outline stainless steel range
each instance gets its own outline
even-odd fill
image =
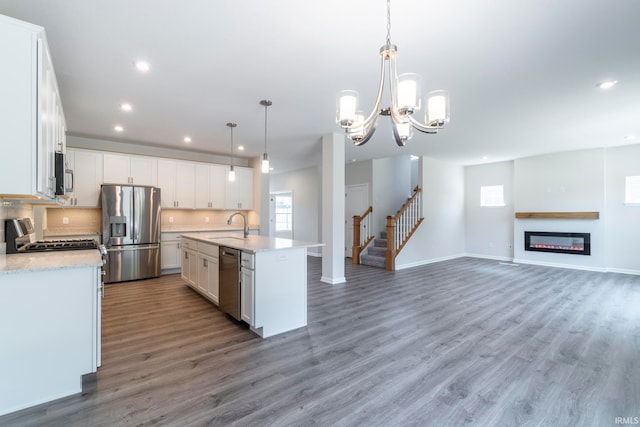
[[[35,240],[35,230],[31,221],[29,218],[5,220],[5,229],[6,251],[7,254],[69,250],[76,250],[99,249],[104,259],[106,252],[105,248],[93,239],[76,239],[54,240]]]

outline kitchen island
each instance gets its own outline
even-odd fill
[[[0,336],[3,340],[0,361],[0,415],[73,394],[82,392],[82,376],[96,371],[100,363],[101,270],[102,260],[98,250],[80,250],[0,255]]]
[[[322,246],[324,244],[252,235],[245,238],[236,233],[190,233],[182,235],[182,260],[181,267],[182,277],[190,287],[218,306],[219,302],[218,250],[222,246],[242,251],[242,265],[240,275],[240,305],[241,319],[248,324],[252,331],[264,338],[306,326],[307,322],[307,248]]]

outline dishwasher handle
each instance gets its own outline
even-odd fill
[[[229,251],[223,248],[221,248],[220,254],[221,256],[237,258],[239,255],[240,254],[236,251]]]

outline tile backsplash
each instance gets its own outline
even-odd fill
[[[181,210],[163,209],[161,215],[161,226],[167,227],[184,226],[206,226],[207,224],[216,225],[226,224],[228,217],[236,211],[208,210]],[[258,224],[253,219],[252,211],[241,211],[247,215],[250,224]],[[234,218],[233,223],[240,225],[242,224],[242,218],[238,216]]]

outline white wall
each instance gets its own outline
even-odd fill
[[[317,242],[321,241],[321,182],[321,173],[318,167],[312,167],[299,170],[271,175],[269,192],[286,191],[293,191],[293,239],[298,240]],[[309,253],[320,255],[322,248],[309,248]]]
[[[464,192],[465,188],[464,173],[464,167],[425,157],[421,157],[421,169],[420,185],[423,191],[422,201],[424,221],[396,259],[396,268],[400,269],[463,256],[465,251],[465,205]]]
[[[588,269],[602,270],[606,267],[605,244],[605,153],[604,149],[565,152],[514,160],[514,178],[515,212],[587,212],[596,211],[601,213],[601,220],[514,219],[514,261]],[[591,256],[524,251],[524,231],[541,231],[591,233]]]
[[[372,173],[373,163],[372,159],[367,161],[353,162],[347,163],[345,167],[345,185],[347,186],[351,185],[368,184],[369,190],[369,200],[373,200],[373,171]]]
[[[640,145],[634,145],[607,149],[605,153],[606,195],[604,220],[606,233],[606,263],[609,271],[626,272],[640,274],[640,206],[624,206],[625,176],[640,176]]]
[[[513,256],[514,226],[513,161],[502,162],[465,167],[465,211],[466,251],[467,255],[502,260],[511,260]],[[504,185],[505,207],[480,207],[480,186]]]
[[[386,217],[390,215],[395,215],[411,195],[411,169],[410,160],[408,155],[382,159],[375,159],[372,163],[372,182],[371,189],[372,195],[371,199],[373,208],[373,229],[376,235],[381,231],[386,231]]]

